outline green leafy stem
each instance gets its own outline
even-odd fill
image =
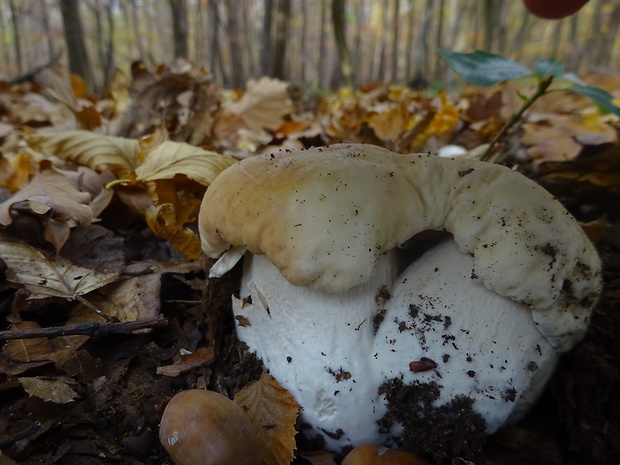
[[[540,59],[535,62],[535,71],[506,58],[487,52],[478,50],[471,53],[445,52],[440,50],[438,52],[442,59],[458,74],[465,80],[473,84],[488,87],[508,80],[531,76],[535,77],[537,81],[537,87],[533,94],[528,97],[519,94],[523,101],[523,105],[505,124],[493,138],[481,159],[487,162],[491,157],[493,148],[522,117],[526,110],[537,100],[548,93],[560,91],[568,91],[583,95],[591,99],[603,114],[610,113],[620,117],[620,108],[612,103],[614,97],[606,91],[595,87],[588,86],[578,77],[574,74],[565,72],[564,65],[555,59]],[[557,81],[568,82],[569,86],[558,89],[550,89],[551,84]]]

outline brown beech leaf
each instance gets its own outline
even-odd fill
[[[267,77],[263,77],[258,80],[248,80],[246,91],[239,101],[228,103],[224,106],[225,110],[243,118],[250,126],[257,130],[266,128],[273,131],[277,129],[283,122],[283,117],[291,113],[294,109],[289,97],[288,90],[289,83]]]
[[[79,396],[69,385],[66,381],[59,379],[46,379],[30,377],[20,377],[18,379],[26,392],[32,396],[38,397],[44,400],[60,404],[65,404],[73,401]]]
[[[202,184],[207,187],[219,173],[236,162],[236,159],[184,143],[169,141],[165,141],[146,153],[144,162],[134,171],[138,181],[150,181],[173,178],[177,175],[183,174],[189,178]]]
[[[15,339],[7,341],[2,350],[4,353],[14,361],[25,363],[46,361],[50,360],[50,355],[53,351],[52,346],[47,338],[32,338],[30,339]],[[36,322],[26,321],[22,322],[13,324],[11,327],[12,330],[24,330],[41,328]]]
[[[109,271],[104,273],[94,268],[87,268],[78,266],[59,256],[48,257],[36,249],[26,244],[4,242],[0,242],[0,258],[7,264],[6,279],[11,282],[23,285],[31,293],[30,298],[34,299],[50,297],[62,297],[73,301],[78,297],[113,282],[118,279],[118,273]]]
[[[180,355],[174,362],[172,365],[158,367],[156,371],[158,374],[170,377],[175,377],[190,370],[211,364],[215,359],[215,352],[213,347],[202,347],[192,353]]]
[[[248,383],[232,400],[243,409],[256,429],[259,441],[265,444],[266,454],[264,465],[288,465],[293,459],[296,446],[295,439],[296,430],[294,426],[300,407],[293,397],[269,375],[265,374],[259,380]]]
[[[35,133],[26,137],[28,144],[34,149],[49,155],[53,155],[65,160],[75,162],[99,172],[109,169],[117,175],[121,175],[132,172],[139,165],[138,156],[141,150],[138,140],[119,137],[107,136],[90,131],[78,130],[55,133]]]

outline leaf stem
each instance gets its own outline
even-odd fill
[[[489,146],[485,152],[481,157],[481,161],[489,161],[493,148],[505,135],[521,118],[525,112],[537,99],[546,94],[548,89],[552,82],[554,77],[553,75],[550,75],[540,81],[534,94],[526,100],[523,106],[515,113],[511,117],[494,137],[490,143]]]

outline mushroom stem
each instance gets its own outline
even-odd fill
[[[381,418],[376,414],[386,409],[381,403],[372,403],[378,400],[378,383],[372,380],[374,361],[368,352],[373,344],[375,330],[373,320],[378,312],[378,295],[396,279],[398,269],[396,252],[392,251],[379,259],[378,266],[370,280],[343,293],[329,294],[312,289],[294,286],[284,279],[276,267],[264,256],[247,256],[242,281],[240,299],[233,297],[233,310],[238,323],[237,334],[263,361],[271,373],[295,398],[302,407],[302,420],[316,428],[315,433],[326,434],[329,441],[340,435],[339,431],[346,431],[345,443],[356,443],[377,440],[376,426],[370,428],[367,419],[360,423],[359,418]]]

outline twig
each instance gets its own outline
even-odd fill
[[[495,136],[490,143],[489,146],[485,152],[481,157],[481,161],[489,161],[493,148],[503,137],[511,127],[519,121],[526,110],[539,98],[547,93],[546,91],[553,81],[554,76],[551,75],[539,82],[536,92],[531,97],[527,99],[522,107],[515,113],[512,116],[505,124]]]
[[[0,331],[0,341],[15,339],[28,339],[46,337],[57,337],[71,335],[84,335],[96,338],[102,338],[113,334],[128,335],[137,330],[151,328],[159,328],[167,326],[168,322],[163,314],[154,318],[129,322],[89,322],[73,325],[60,326],[22,330],[8,330]]]

